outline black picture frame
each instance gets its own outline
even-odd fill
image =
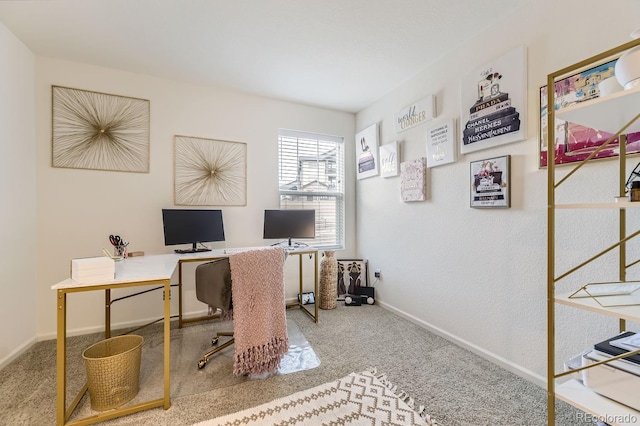
[[[337,285],[337,297],[339,301],[343,301],[346,294],[354,294],[354,288],[358,286],[369,286],[369,280],[368,261],[365,259],[337,259],[338,264]]]

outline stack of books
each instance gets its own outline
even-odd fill
[[[582,380],[584,385],[599,394],[640,411],[640,394],[637,390],[640,386],[640,354],[633,355],[582,370]],[[594,345],[592,350],[582,355],[582,366],[588,366],[601,361],[607,361],[616,356],[635,351],[640,349],[640,335],[633,332],[625,332]]]

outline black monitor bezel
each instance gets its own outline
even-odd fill
[[[316,237],[315,220],[315,209],[265,209],[264,213],[263,232],[263,239],[285,239],[291,241],[292,238],[299,239],[313,239]],[[313,226],[313,232],[309,232],[312,224]],[[306,223],[300,223],[303,218]],[[296,224],[300,226],[292,226]]]
[[[222,210],[218,209],[184,209],[164,208],[162,211],[163,229],[165,246],[187,244],[192,244],[192,251],[197,251],[197,245],[207,242],[214,242],[225,241],[224,224]],[[179,219],[193,221],[197,219],[203,225],[207,219],[212,220],[212,228],[199,230],[202,234],[198,235],[191,230],[187,231],[183,230],[168,229],[168,225],[172,227],[177,223],[171,223]]]

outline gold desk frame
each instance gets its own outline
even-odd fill
[[[131,405],[126,405],[120,408],[103,412],[99,414],[76,420],[68,421],[88,389],[86,383],[67,409],[66,400],[66,322],[67,294],[72,293],[101,290],[105,290],[105,338],[109,338],[111,334],[110,295],[110,289],[142,286],[163,285],[165,295],[170,293],[171,279],[164,280],[152,280],[65,288],[57,289],[57,341],[56,362],[57,366],[56,413],[56,422],[57,426],[70,425],[77,426],[88,425],[131,414],[156,407],[162,407],[166,410],[170,408],[170,297],[164,297],[164,344],[163,397],[158,399]]]
[[[318,307],[319,275],[318,256],[319,250],[315,249],[302,249],[289,252],[289,255],[299,255],[299,294],[303,294],[304,280],[303,255],[307,254],[314,257],[314,290],[316,297],[316,302],[313,311],[309,309],[299,301],[287,304],[287,307],[298,306],[313,319],[316,324],[318,321],[318,315],[319,311]],[[183,291],[183,263],[212,261],[218,259],[230,256],[227,254],[223,255],[218,255],[207,257],[196,257],[180,259],[178,263],[178,304],[179,308],[178,317],[178,327],[181,328],[184,324],[213,319],[212,316],[204,316],[192,318],[183,318],[182,289]]]

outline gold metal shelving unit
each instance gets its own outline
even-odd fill
[[[555,369],[555,307],[558,303],[618,318],[620,331],[626,329],[626,321],[640,322],[640,306],[603,307],[591,298],[572,299],[566,295],[556,295],[555,287],[557,282],[614,249],[619,249],[619,282],[626,282],[626,269],[630,266],[626,262],[626,242],[638,235],[638,231],[627,235],[626,224],[626,209],[640,207],[640,203],[629,203],[620,198],[619,204],[610,201],[599,204],[556,204],[556,190],[596,155],[597,151],[571,169],[560,179],[556,180],[554,155],[555,151],[554,144],[548,143],[547,171],[548,175],[547,246],[547,319],[548,351],[547,356],[548,426],[555,426],[555,402],[558,398],[598,418],[609,418],[618,419],[631,418],[640,419],[640,412],[601,396],[586,388],[579,379],[570,379],[559,384],[559,380],[572,373],[557,373]],[[554,87],[557,80],[598,65],[620,56],[624,52],[640,44],[640,39],[636,39],[552,73],[547,76],[548,98],[547,120],[548,141],[555,141],[555,117],[614,134],[610,141],[620,136],[619,169],[619,185],[616,190],[618,197],[624,197],[626,178],[626,134],[640,131],[640,85],[628,90],[576,104],[556,112],[554,108]],[[603,248],[598,254],[556,276],[556,209],[581,209],[585,208],[619,209],[619,241],[612,246]],[[627,424],[616,420],[613,424],[620,425]]]

